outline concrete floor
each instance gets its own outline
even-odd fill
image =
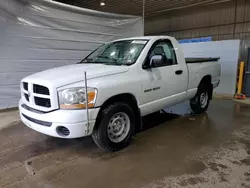
[[[227,188],[250,187],[250,106],[229,100],[214,99],[211,104],[207,113],[200,115],[182,115],[190,112],[187,104],[167,110],[180,115],[165,114],[150,116],[144,119],[144,130],[137,134],[129,147],[117,153],[106,153],[97,148],[90,138],[67,140],[48,137],[35,132],[26,127],[21,123],[15,123],[11,126],[0,131],[0,187],[11,188],[23,187],[28,188],[70,188],[163,188],[186,187],[223,187]]]
[[[6,127],[9,127],[10,125],[18,123],[19,120],[20,122],[20,118],[19,113],[17,110],[9,110],[5,111],[0,111],[0,130]]]

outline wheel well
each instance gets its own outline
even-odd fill
[[[205,76],[204,76],[200,82],[199,86],[197,87],[203,86],[208,87],[208,92],[209,90],[208,95],[209,93],[209,98],[211,101],[213,93],[212,79],[211,75],[207,75]]]
[[[204,85],[208,84],[212,84],[210,83],[212,82],[211,75],[207,75],[205,76],[204,76],[200,82],[199,86],[204,84]]]
[[[137,101],[134,95],[127,93],[122,94],[116,95],[106,100],[102,105],[97,117],[97,121],[100,121],[99,116],[102,110],[106,108],[108,106],[116,102],[122,102],[128,104],[133,110],[136,115],[136,130],[141,128],[141,116],[140,111],[138,107]]]

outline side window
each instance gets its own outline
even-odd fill
[[[162,60],[161,61],[162,65],[160,66],[168,66],[172,65],[177,64],[177,62],[176,58],[175,51],[171,42],[169,41],[161,41],[155,45],[151,51],[149,58],[151,59],[154,56],[162,56]]]

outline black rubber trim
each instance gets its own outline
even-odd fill
[[[213,58],[209,57],[211,58],[185,58],[187,64],[190,63],[203,63],[208,62],[217,61],[221,58],[217,57],[219,58]]]
[[[49,127],[53,124],[51,122],[47,122],[39,120],[26,116],[27,115],[22,114],[23,117],[32,122],[43,126]]]
[[[26,105],[27,104],[23,104],[20,106],[27,110],[35,113],[41,114],[45,114],[46,113],[32,108]]]
[[[56,111],[59,109],[50,110],[52,111],[48,111],[44,112],[46,111],[41,111],[30,107],[23,103],[21,106],[22,107],[27,110],[35,113],[42,114],[50,113],[51,112]]]

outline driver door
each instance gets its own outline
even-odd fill
[[[151,48],[149,52],[148,57],[144,65],[144,73],[147,77],[147,83],[144,83],[143,87],[144,97],[146,104],[142,106],[141,112],[145,115],[154,112],[175,104],[182,102],[186,99],[187,76],[187,71],[184,63],[178,63],[177,60],[175,51],[172,44],[170,40],[159,40],[154,43]]]

